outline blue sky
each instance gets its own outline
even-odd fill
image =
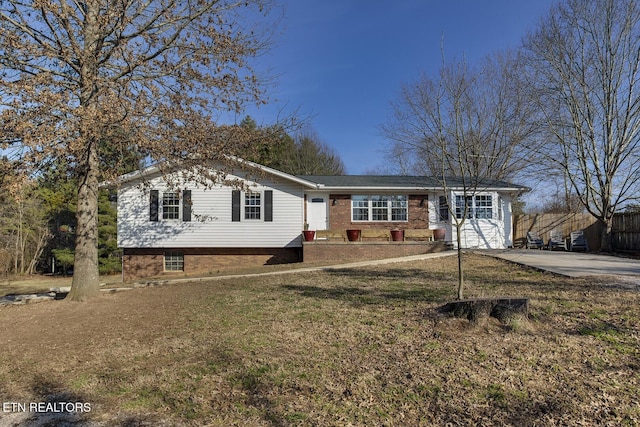
[[[325,143],[334,148],[344,162],[349,174],[361,174],[378,170],[390,161],[380,152],[387,142],[378,129],[391,115],[390,103],[396,99],[401,86],[416,79],[421,71],[434,76],[441,64],[441,43],[446,58],[463,58],[472,63],[495,51],[516,47],[525,33],[534,28],[540,18],[546,14],[554,0],[398,0],[394,2],[373,0],[285,0],[283,16],[273,48],[259,59],[260,66],[270,68],[270,72],[278,76],[277,85],[270,91],[272,103],[258,109],[253,108],[246,111],[260,123],[267,124],[274,121],[279,111],[287,113],[296,110],[301,117],[308,117],[311,126]]]

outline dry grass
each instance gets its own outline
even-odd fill
[[[34,275],[32,276],[18,276],[4,277],[0,279],[0,296],[45,293],[49,292],[50,288],[59,287],[67,287],[71,286],[72,276],[62,277],[64,276],[40,275]],[[101,276],[100,281],[108,286],[121,286],[122,279],[120,274],[113,275]]]
[[[59,277],[50,277],[34,276],[32,277],[20,277],[4,278],[0,280],[0,297],[7,295],[19,294],[45,293],[49,291],[50,288],[55,287],[70,286],[71,282],[71,278]]]
[[[437,308],[455,296],[456,268],[454,257],[368,268],[166,286],[104,296],[87,304],[52,302],[0,309],[0,401],[35,401],[58,400],[91,402],[94,408],[87,418],[100,425],[246,425],[264,426],[387,425],[636,425],[640,424],[639,371],[640,293],[604,281],[560,278],[485,257],[469,256],[466,263],[468,296],[518,295],[531,297],[531,319],[515,320],[506,326],[490,319],[472,328],[466,321],[439,316]]]

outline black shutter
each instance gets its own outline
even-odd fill
[[[159,203],[159,191],[157,190],[151,190],[150,193],[150,202],[149,217],[150,221],[158,221]]]
[[[187,222],[191,221],[191,213],[192,203],[191,194],[191,190],[183,190],[182,197],[182,203],[183,203],[182,207],[182,211],[183,221]]]
[[[264,221],[267,222],[272,222],[273,220],[273,191],[271,190],[265,190],[264,193],[265,202],[264,217]]]
[[[240,195],[240,191],[238,190],[233,190],[232,193],[232,221],[235,222],[239,222],[240,220],[241,202]]]

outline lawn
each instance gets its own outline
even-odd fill
[[[4,277],[0,280],[0,297],[8,295],[18,295],[44,293],[48,293],[53,288],[67,287],[71,286],[72,276],[62,277],[64,276],[40,275]],[[100,282],[108,287],[122,286],[122,278],[120,274],[114,275],[100,276]]]
[[[531,298],[530,319],[502,324],[491,318],[474,325],[438,314],[438,307],[455,297],[456,257],[363,268],[159,286],[103,296],[87,303],[52,302],[0,308],[0,402],[89,402],[92,409],[76,418],[95,426],[172,425],[328,426],[498,425],[640,425],[639,381],[640,377],[640,293],[618,285],[614,279],[569,279],[535,271],[483,256],[469,255],[466,262],[467,296],[526,296]],[[0,411],[0,426],[17,419],[19,414]]]

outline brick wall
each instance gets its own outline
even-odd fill
[[[358,228],[356,229],[398,228],[405,229],[409,228],[414,229],[424,229],[429,227],[428,202],[426,195],[410,195],[408,202],[408,222],[351,222],[351,195],[335,195],[331,194],[329,204],[329,221],[328,228],[333,230]]]
[[[315,241],[313,242],[304,242],[303,246],[304,262],[335,261],[359,261],[392,258],[438,252],[448,249],[446,242],[350,242],[341,242]]]
[[[126,282],[144,277],[152,277],[161,275],[164,270],[164,251],[153,249],[146,250],[140,249],[124,249],[122,258],[123,266],[123,280]]]
[[[204,275],[228,268],[246,267],[297,262],[301,260],[300,248],[184,248],[182,249],[123,249],[123,276],[125,282],[152,277],[167,277],[179,275]],[[169,271],[164,272],[164,252],[179,252],[184,254],[184,271],[179,272]]]

